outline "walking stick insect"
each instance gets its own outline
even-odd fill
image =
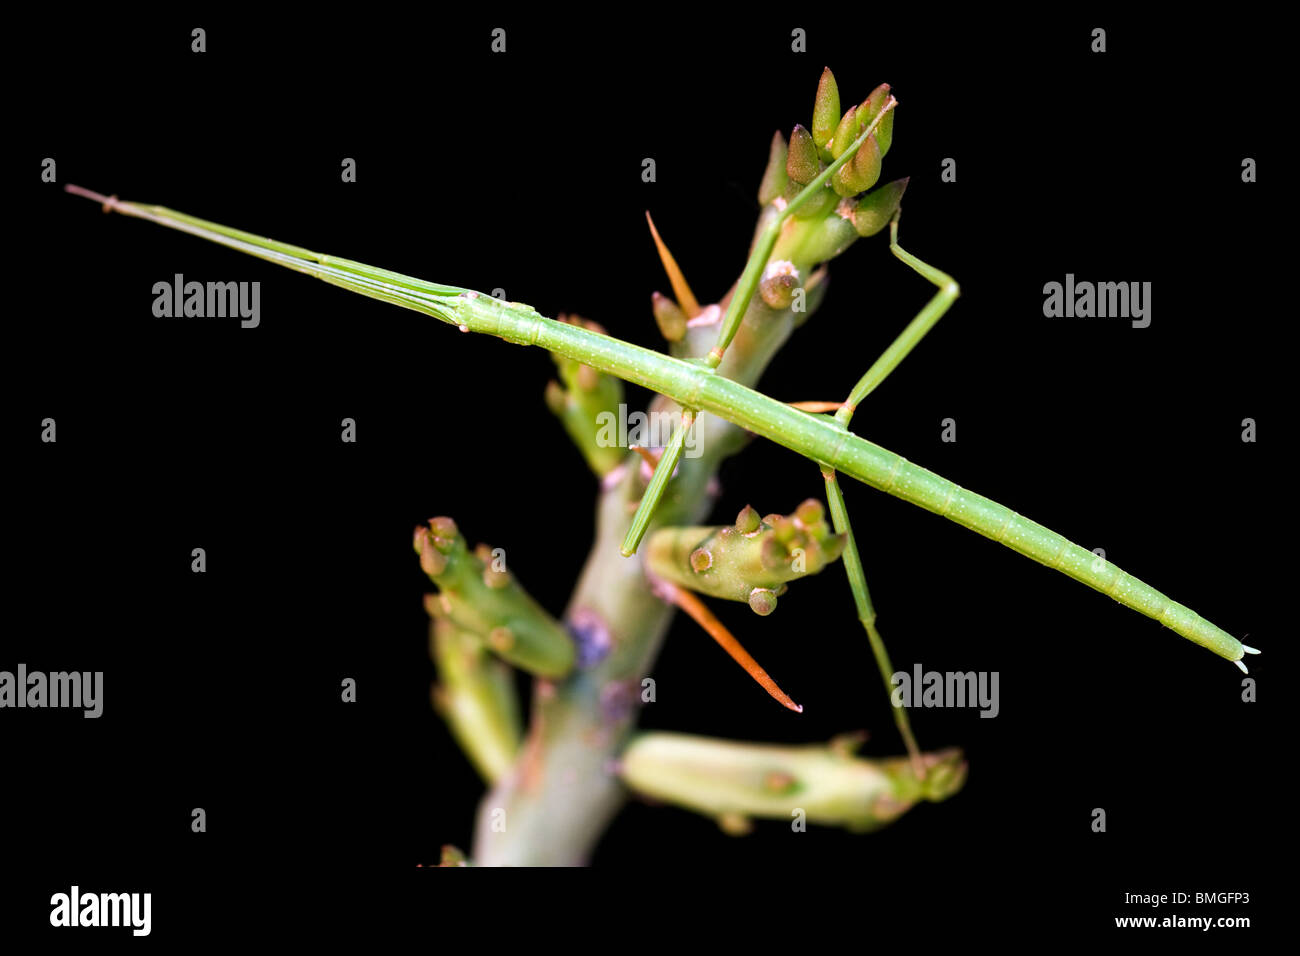
[[[650,533],[644,561],[655,594],[691,614],[788,708],[799,709],[744,652],[729,646],[700,602],[689,594],[692,577],[678,565],[675,576],[664,562],[683,556],[698,574],[710,567],[693,567],[697,541],[683,549],[653,527],[661,500],[674,477],[690,427],[709,415],[782,445],[817,463],[824,482],[831,520],[860,619],[887,685],[892,671],[880,634],[839,483],[841,473],[957,523],[1106,594],[1245,669],[1244,656],[1259,652],[1181,604],[1077,544],[998,503],[964,488],[850,431],[853,413],[938,322],[960,295],[956,281],[898,245],[904,179],[876,187],[890,142],[896,100],[885,83],[858,105],[841,112],[835,79],[826,69],[819,84],[811,130],[796,126],[788,142],[777,134],[759,195],[764,209],[744,272],[724,304],[701,308],[654,227],[652,232],[675,292],[676,304],[656,297],[656,318],[671,346],[669,354],[633,345],[580,323],[548,319],[526,304],[502,301],[463,287],[439,284],[269,239],[162,207],[124,201],[70,185],[66,191],[100,202],[103,208],[194,235],[379,300],[426,314],[466,332],[488,333],[515,344],[540,346],[563,360],[652,390],[680,406],[681,424],[658,456],[627,524],[620,551],[630,561]],[[792,302],[824,292],[820,264],[841,254],[851,242],[886,230],[893,255],[935,285],[938,290],[841,402],[786,403],[735,380],[731,349],[741,328],[756,311],[788,312]],[[454,530],[416,538],[423,559],[440,570],[453,550]],[[774,607],[777,588],[759,587],[735,594],[762,615]],[[914,761],[919,753],[902,709],[895,708],[895,719]],[[703,335],[713,339],[708,351],[694,348]],[[548,676],[564,672],[570,664],[560,660]],[[786,534],[785,526],[768,521],[773,534]],[[814,526],[821,517],[807,514],[803,526]],[[703,540],[711,529],[693,528]]]

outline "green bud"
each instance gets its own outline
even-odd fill
[[[806,220],[819,218],[825,216],[835,204],[838,199],[831,186],[827,185],[821,188],[795,211],[793,218],[797,220]],[[787,201],[793,201],[802,189],[802,185],[791,181],[787,188],[786,197]]]
[[[810,182],[820,173],[820,165],[816,146],[808,130],[797,124],[792,131],[787,157],[786,169],[790,180],[802,185]]]
[[[865,129],[876,117],[884,107],[890,97],[890,85],[882,82],[861,105],[858,111],[863,120],[861,129]],[[874,134],[878,141],[882,158],[887,153],[892,143],[892,134],[894,111],[892,110],[883,117],[877,126]]]
[[[431,546],[425,546],[420,552],[420,562],[422,570],[430,577],[441,575],[446,569],[448,562],[448,558],[436,548]]]
[[[846,211],[846,206],[850,201],[846,199],[841,201],[837,209],[815,224],[798,249],[798,257],[801,262],[813,263],[824,262],[836,257],[845,251],[858,238],[851,221],[846,216],[851,214],[851,208]],[[805,284],[805,290],[810,286]]]
[[[751,505],[746,505],[739,513],[735,522],[735,526],[736,530],[744,534],[748,534],[757,531],[761,524],[761,519],[756,510]]]
[[[844,114],[836,128],[830,147],[833,158],[838,159],[852,143],[857,135],[855,130],[860,131],[857,126],[857,107],[853,106]]]
[[[796,533],[796,529],[794,523],[789,517],[783,516],[776,516],[772,523],[773,531],[775,539],[782,544],[788,544],[793,541]]]
[[[853,158],[839,169],[833,178],[834,190],[842,196],[851,196],[871,188],[879,180],[882,164],[880,150],[874,132],[858,149]]]
[[[443,554],[449,554],[454,550],[459,533],[456,523],[449,517],[436,517],[429,520],[432,535],[431,540],[435,549]]]
[[[440,612],[431,623],[430,650],[438,671],[439,684],[434,691],[435,706],[468,756],[488,783],[493,784],[508,772],[519,750],[522,732],[513,674],[503,662],[492,657],[480,636],[460,628]]]
[[[837,84],[831,70],[827,66],[820,79],[816,96],[812,125],[812,137],[817,147],[825,147],[834,134],[840,118],[840,100]]]
[[[824,507],[818,499],[810,498],[804,501],[796,510],[794,515],[796,522],[805,527],[816,526],[824,521]]]
[[[846,198],[856,194],[849,183],[852,177],[852,160],[841,166],[831,179],[831,186],[836,194]]]
[[[890,221],[899,208],[902,198],[910,178],[904,178],[884,185],[861,198],[852,214],[852,220],[855,231],[864,238],[880,232]]]
[[[788,181],[787,164],[787,144],[778,129],[774,134],[770,147],[769,158],[759,190],[758,197],[760,205],[765,206],[782,194]]]
[[[834,534],[814,504],[806,502],[791,516],[771,514],[756,524],[757,514],[751,507],[742,511],[734,526],[710,527],[672,527],[658,529],[646,541],[647,568],[655,575],[680,586],[707,595],[749,603],[758,614],[770,614],[788,581],[818,572],[841,555],[847,536]]]
[[[656,291],[652,293],[652,307],[655,319],[661,333],[666,340],[670,342],[680,341],[686,335],[688,318],[672,299],[662,295]]]
[[[751,591],[748,600],[749,605],[753,611],[761,616],[770,615],[777,607],[777,596],[775,591],[768,589],[756,588]]]
[[[471,553],[451,518],[436,518],[430,520],[431,534],[427,537],[416,535],[416,544],[420,549],[421,567],[440,589],[440,603],[448,618],[460,629],[482,636],[493,650],[514,665],[542,677],[562,677],[573,667],[576,649],[567,631],[525,592],[512,574],[492,574],[481,556],[484,552]]]

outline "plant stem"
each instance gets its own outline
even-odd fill
[[[645,573],[643,554],[627,559],[620,553],[631,509],[640,495],[640,460],[630,456],[618,480],[606,482],[598,501],[596,539],[570,601],[565,619],[580,643],[579,669],[562,683],[536,682],[531,730],[520,761],[480,803],[473,856],[480,865],[583,865],[629,794],[618,776],[619,760],[632,731],[648,678],[676,609],[653,594]],[[703,416],[696,422],[699,458],[683,458],[649,527],[700,522],[712,508],[712,483],[724,459],[744,446],[742,430],[715,416]],[[754,304],[719,372],[746,381],[755,381],[788,338],[798,316]]]

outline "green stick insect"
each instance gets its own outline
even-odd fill
[[[707,320],[717,331],[712,347],[701,357],[684,352],[686,324],[698,326],[702,312],[651,222],[651,229],[679,301],[677,306],[656,297],[656,314],[674,355],[623,342],[585,324],[547,319],[530,306],[316,252],[161,207],[128,202],[68,184],[66,191],[101,203],[103,208],[194,235],[376,299],[417,311],[466,331],[493,335],[515,344],[537,346],[573,362],[645,387],[678,403],[682,422],[658,457],[622,543],[623,556],[636,554],[681,458],[688,431],[701,415],[711,414],[816,461],[824,481],[834,536],[824,526],[820,511],[805,510],[798,524],[822,550],[812,570],[841,553],[859,616],[887,686],[893,671],[880,634],[838,479],[840,473],[942,516],[1094,588],[1232,662],[1245,673],[1244,656],[1260,652],[1154,588],[1044,526],[909,461],[848,429],[857,406],[894,370],[956,301],[961,291],[954,279],[903,249],[897,241],[905,179],[874,188],[891,141],[896,100],[884,83],[861,104],[841,114],[838,90],[828,68],[819,85],[811,131],[797,126],[787,145],[778,133],[759,195],[766,205],[746,266],[723,311]],[[840,403],[785,403],[748,387],[719,371],[756,293],[774,308],[788,305],[791,295],[813,289],[818,272],[802,283],[790,260],[818,263],[837,255],[854,239],[882,232],[888,226],[890,251],[939,290]],[[761,614],[770,612],[784,582],[776,575],[767,587],[736,589],[734,581],[704,584],[706,542],[724,543],[719,529],[696,527],[652,534],[647,562],[657,594],[691,614],[785,706],[798,710],[689,591],[746,601]],[[914,761],[920,756],[903,710],[895,707],[895,719]],[[741,514],[732,545],[758,530],[756,515]],[[762,527],[789,542],[790,528],[767,520]]]

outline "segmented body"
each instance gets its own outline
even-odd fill
[[[107,208],[193,234],[377,299],[424,313],[468,331],[492,334],[513,343],[539,346],[668,396],[687,409],[712,413],[862,482],[942,516],[1063,573],[1164,624],[1181,635],[1244,668],[1242,657],[1255,651],[1193,611],[1057,533],[985,497],[965,489],[853,433],[831,417],[803,412],[719,375],[703,361],[679,359],[577,326],[548,319],[522,303],[507,303],[470,290],[438,284],[350,260],[327,256],[155,206],[143,206],[76,190],[104,202]]]

